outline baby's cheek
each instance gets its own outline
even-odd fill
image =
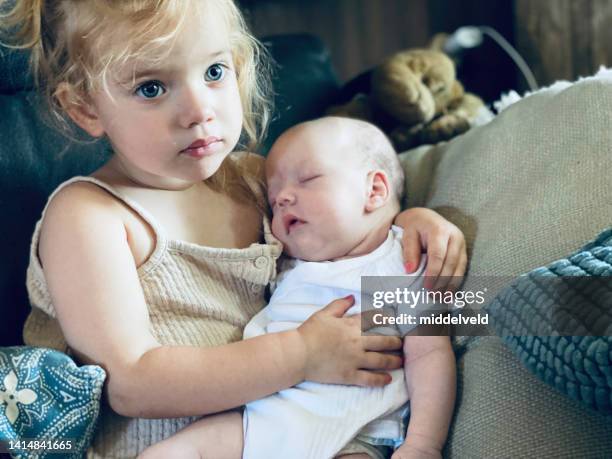
[[[271,230],[273,234],[277,239],[282,240],[281,223],[280,219],[278,218],[273,217],[272,219],[271,226]]]

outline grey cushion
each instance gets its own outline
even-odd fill
[[[468,290],[478,276],[492,275],[501,277],[490,286],[496,289],[502,288],[508,276],[513,277],[565,256],[579,248],[609,226],[612,221],[612,187],[610,181],[612,146],[612,70],[596,78],[586,79],[563,90],[553,89],[543,90],[509,107],[488,124],[474,129],[448,143],[416,149],[400,155],[407,177],[407,205],[426,205],[435,209],[465,230],[470,252],[470,273],[465,286]]]
[[[509,279],[563,257],[579,248],[612,223],[612,188],[609,177],[612,142],[612,71],[571,85],[562,85],[539,92],[509,107],[488,124],[471,130],[448,143],[413,150],[400,155],[407,174],[407,197],[409,205],[425,205],[436,209],[464,230],[469,247],[470,267],[464,288],[468,290],[479,285],[484,275],[491,293],[499,291]],[[448,457],[466,458],[509,457],[612,457],[612,423],[604,417],[590,412],[532,376],[497,338],[460,338],[455,343],[459,369],[459,390],[456,413],[447,448]]]

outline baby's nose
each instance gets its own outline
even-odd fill
[[[293,193],[289,190],[281,190],[281,191],[278,195],[276,200],[279,206],[283,207],[284,206],[289,205],[295,202],[295,194]]]

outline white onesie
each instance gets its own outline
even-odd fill
[[[383,388],[372,388],[304,382],[246,405],[243,418],[245,437],[243,459],[268,459],[272,457],[299,459],[316,459],[331,458],[355,437],[374,444],[398,445],[405,435],[402,419],[408,398],[403,369],[391,371],[392,382]],[[290,260],[291,267],[279,275],[277,286],[268,305],[249,322],[244,331],[244,338],[296,328],[313,314],[334,300],[352,294],[355,298],[355,304],[347,314],[360,312],[361,276],[410,276],[414,281],[402,284],[415,290],[422,289],[425,263],[425,255],[416,273],[405,274],[401,243],[402,229],[394,226],[383,244],[371,253],[363,256],[332,262],[307,262],[299,260]]]

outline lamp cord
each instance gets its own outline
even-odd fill
[[[478,26],[477,28],[483,33],[487,35],[495,41],[512,59],[522,73],[531,90],[534,91],[538,89],[538,85],[534,75],[529,67],[523,58],[509,42],[498,32],[494,29],[488,26]]]

